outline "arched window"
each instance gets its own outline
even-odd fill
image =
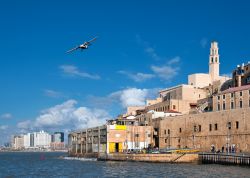
[[[213,58],[212,56],[211,61],[213,64]]]
[[[217,64],[217,58],[216,56],[215,61]]]

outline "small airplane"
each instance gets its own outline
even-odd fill
[[[81,50],[89,48],[87,47],[90,46],[92,42],[96,40],[98,37],[96,37],[92,39],[86,42],[85,42],[82,44],[74,48],[67,51],[66,53],[69,53],[78,49],[83,49]]]

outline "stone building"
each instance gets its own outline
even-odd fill
[[[239,108],[249,108],[250,106],[250,85],[246,85],[238,87],[237,87],[226,89],[228,90],[223,91],[218,94],[213,96],[213,111],[227,110],[231,110]]]
[[[181,85],[163,90],[160,91],[159,94],[162,99],[162,102],[159,102],[155,104],[146,106],[146,111],[154,110],[155,111],[162,112],[166,112],[170,110],[179,112],[183,114],[188,114],[192,107],[193,102],[194,103],[198,103],[196,102],[201,99],[207,98],[208,94],[206,90],[189,85],[183,85],[185,84]]]
[[[239,109],[220,111],[188,115],[164,118],[165,119],[160,118],[155,121],[153,126],[156,133],[154,136],[154,143],[161,148],[196,148],[202,151],[210,151],[211,146],[215,146],[216,150],[229,147],[234,147],[238,151],[246,152],[250,152],[250,108],[239,108]]]

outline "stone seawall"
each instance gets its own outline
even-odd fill
[[[100,155],[99,156],[99,160],[121,161],[133,161],[144,162],[148,162],[175,163],[198,163],[199,157],[198,159],[198,154],[130,154],[118,153],[114,153],[116,154]]]

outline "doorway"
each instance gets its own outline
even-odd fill
[[[119,143],[115,143],[115,152],[119,152]]]

